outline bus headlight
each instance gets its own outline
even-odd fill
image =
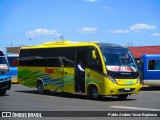
[[[111,80],[114,84],[117,84],[116,80],[114,78],[110,77],[108,77],[110,81]]]
[[[11,78],[9,77],[8,76],[7,81],[11,81]]]

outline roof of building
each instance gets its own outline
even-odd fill
[[[131,51],[132,55],[133,53],[134,58],[139,58],[142,56],[140,55],[147,54],[160,54],[160,46],[132,46],[127,48]]]

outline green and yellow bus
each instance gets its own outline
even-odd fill
[[[43,95],[47,91],[53,90],[52,91],[72,93],[79,93],[86,94],[88,99],[98,99],[104,96],[117,96],[119,99],[124,100],[128,97],[128,95],[134,94],[138,94],[141,87],[138,70],[136,64],[132,55],[129,50],[125,47],[117,45],[104,43],[86,42],[79,42],[61,41],[56,42],[47,42],[41,45],[26,47],[22,47],[20,51],[19,59],[18,74],[18,81],[19,83],[31,88],[38,88],[38,92]],[[83,61],[84,70],[84,75],[80,77],[81,84],[79,84],[79,79],[77,71],[77,65],[80,60]],[[81,91],[77,91],[77,87],[82,87]]]

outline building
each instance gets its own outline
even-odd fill
[[[131,52],[136,60],[139,60],[142,55],[145,54],[160,54],[160,46],[131,46],[127,48],[131,51]]]
[[[7,53],[14,53],[15,55],[15,53],[19,54],[20,50],[20,47],[7,47],[6,50],[7,48]]]

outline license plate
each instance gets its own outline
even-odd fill
[[[130,88],[125,88],[125,90],[130,90]]]

